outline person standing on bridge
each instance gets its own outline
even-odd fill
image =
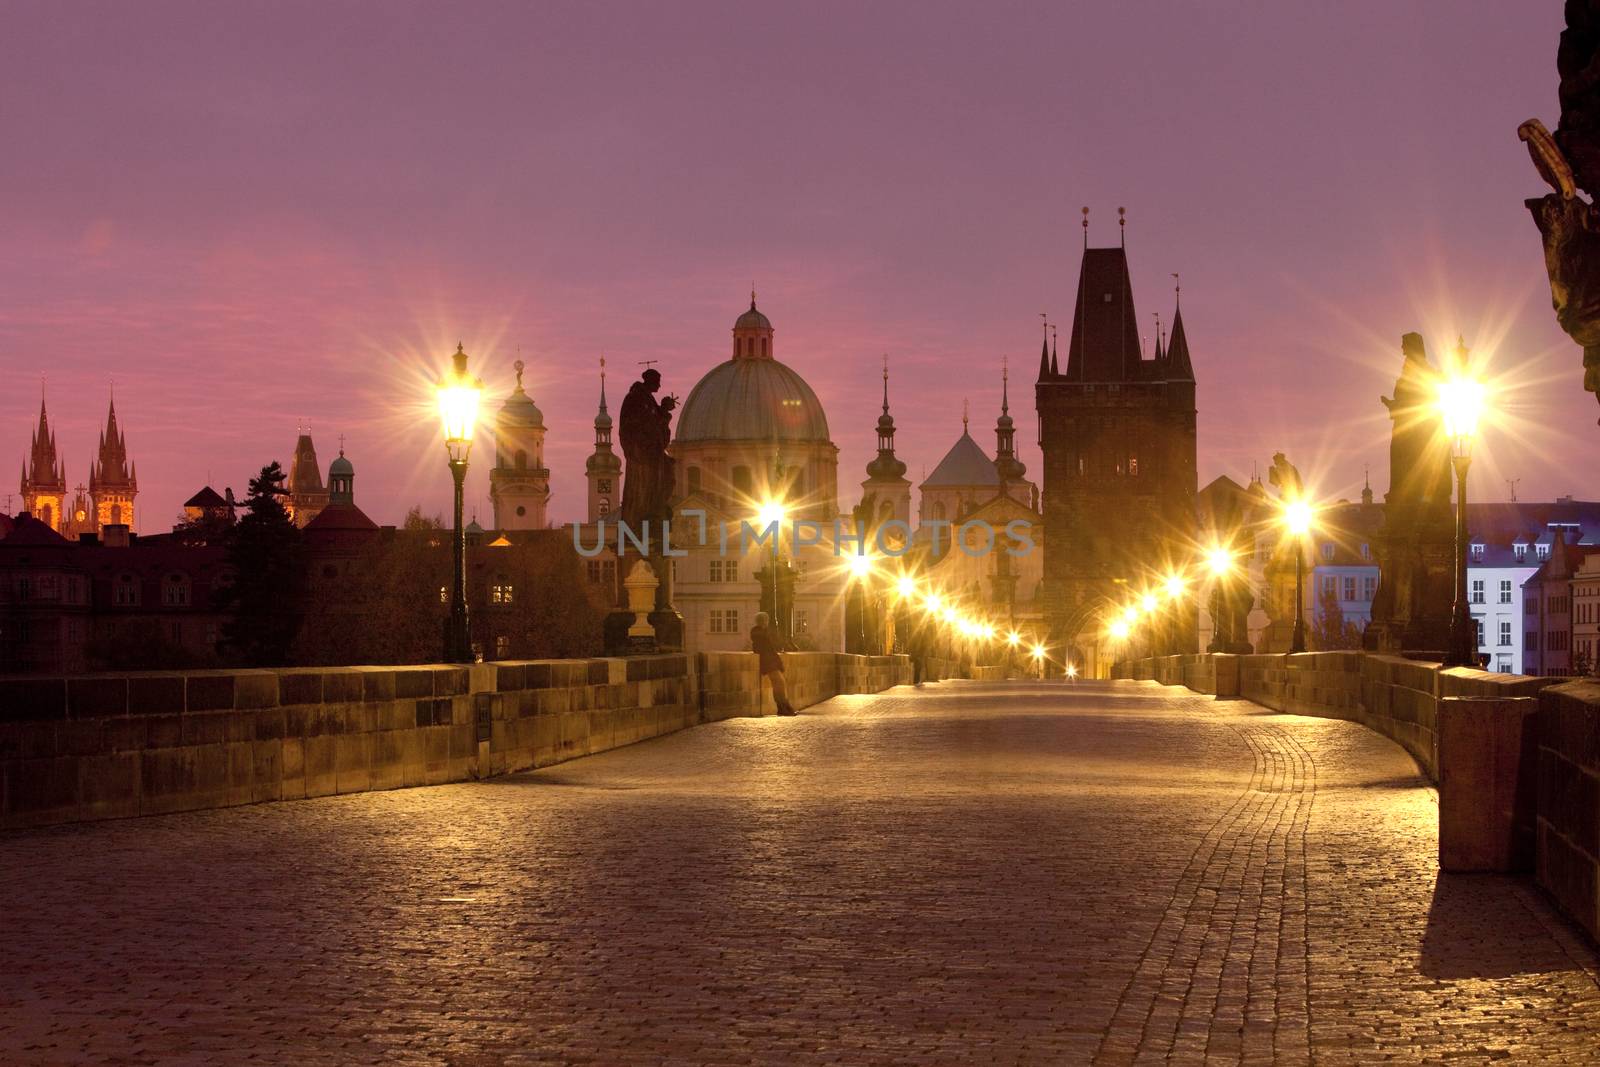
[[[755,617],[755,623],[750,632],[751,648],[758,656],[758,671],[770,684],[778,715],[791,716],[798,714],[787,697],[783,662],[778,647],[776,635],[770,626],[770,616],[765,612],[758,612]]]

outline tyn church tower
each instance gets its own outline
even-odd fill
[[[1066,368],[1048,348],[1042,351],[1036,393],[1043,461],[1043,511],[1048,540],[1044,562],[1044,612],[1053,640],[1087,670],[1102,674],[1117,650],[1105,646],[1104,632],[1111,609],[1193,554],[1197,482],[1195,380],[1180,311],[1174,316],[1170,341],[1157,340],[1154,359],[1143,358],[1125,248],[1084,248]],[[1183,609],[1170,652],[1193,651],[1195,620],[1192,606]]]

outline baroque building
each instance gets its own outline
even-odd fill
[[[495,527],[500,530],[541,530],[547,526],[547,506],[550,498],[549,471],[542,462],[546,430],[541,411],[523,389],[524,363],[515,361],[516,383],[497,414],[494,427],[495,464],[490,473],[490,490]]]
[[[1053,643],[1064,648],[1090,674],[1103,674],[1112,657],[1102,638],[1106,612],[1127,597],[1127,583],[1142,581],[1189,555],[1195,540],[1197,486],[1195,380],[1180,310],[1175,313],[1170,341],[1149,360],[1142,353],[1125,248],[1084,248],[1067,364],[1063,369],[1052,352],[1042,350],[1036,392],[1043,457],[1043,514],[1050,541],[1044,557],[1044,611]],[[1190,615],[1179,620],[1175,651],[1193,651],[1195,622]]]

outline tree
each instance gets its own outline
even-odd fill
[[[218,598],[232,614],[224,628],[223,643],[242,663],[252,666],[278,666],[286,664],[302,618],[305,581],[305,555],[300,533],[291,520],[281,499],[288,495],[284,485],[285,475],[277,461],[263,468],[257,478],[251,480],[245,506],[247,513],[233,528],[228,539],[228,557],[233,579]]]
[[[405,516],[401,529],[412,532],[444,529],[444,521],[441,515],[437,513],[431,516],[425,514],[420,504],[411,506]]]
[[[1360,649],[1362,642],[1362,629],[1355,624],[1345,620],[1336,594],[1329,592],[1322,597],[1319,610],[1313,620],[1311,631],[1311,646],[1318,651],[1326,651]]]

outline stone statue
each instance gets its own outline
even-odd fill
[[[1269,472],[1269,483],[1277,489],[1284,500],[1297,500],[1303,495],[1303,483],[1297,468],[1288,461],[1284,453],[1278,452],[1273,455],[1272,467]]]
[[[660,523],[669,518],[674,481],[674,460],[668,453],[671,437],[671,415],[677,404],[676,397],[671,395],[658,402],[654,396],[661,386],[661,373],[649,367],[637,382],[631,386],[622,404],[619,419],[619,436],[625,460],[625,474],[620,518],[635,530],[641,530],[646,520],[652,524],[651,537],[660,537]]]
[[[1590,202],[1600,189],[1600,0],[1568,0],[1565,6],[1567,27],[1561,34],[1557,57],[1561,118],[1554,135],[1537,119],[1526,120],[1518,129],[1519,138],[1526,143],[1536,169],[1555,192],[1525,202],[1541,234],[1554,307],[1559,325],[1583,350],[1584,388],[1600,396],[1600,209]],[[1590,199],[1578,195],[1581,189]]]

